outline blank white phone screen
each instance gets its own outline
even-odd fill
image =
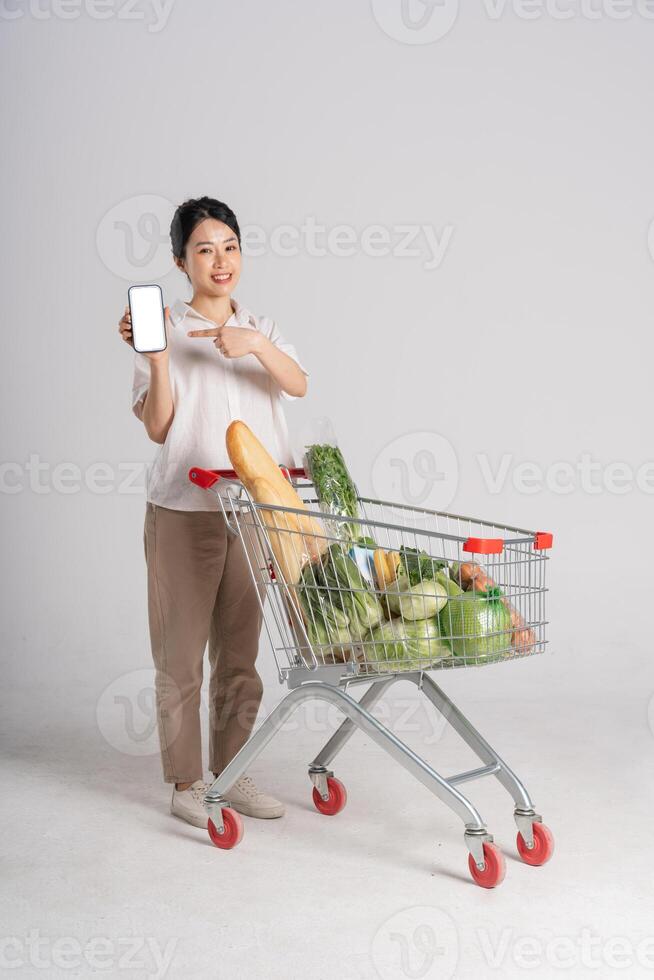
[[[166,341],[162,295],[160,287],[156,285],[131,286],[128,293],[131,316],[133,347],[139,353],[161,351],[166,348]]]

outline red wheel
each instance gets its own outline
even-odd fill
[[[484,842],[483,849],[485,864],[483,869],[478,869],[472,854],[469,855],[469,869],[475,883],[485,888],[493,888],[500,884],[504,879],[506,870],[504,857],[502,853],[494,843],[488,842]]]
[[[236,846],[242,839],[244,830],[242,820],[237,811],[226,807],[222,809],[222,815],[224,827],[224,831],[221,835],[211,819],[208,820],[208,832],[212,842],[216,846],[222,849],[230,849]]]
[[[327,777],[327,786],[329,794],[329,800],[323,800],[317,787],[313,788],[313,802],[318,811],[325,815],[335,815],[341,811],[345,806],[347,801],[347,793],[345,787],[341,781],[333,777]]]
[[[554,841],[553,834],[547,826],[539,822],[536,822],[532,824],[534,837],[534,847],[529,850],[521,833],[517,834],[517,846],[521,859],[526,863],[532,866],[540,866],[544,864],[551,858],[554,851]]]

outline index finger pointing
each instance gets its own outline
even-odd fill
[[[219,328],[209,328],[211,329],[196,330],[187,332],[187,337],[217,337]]]

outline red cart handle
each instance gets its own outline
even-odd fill
[[[213,470],[209,470],[197,467],[192,467],[189,471],[188,475],[191,482],[204,489],[209,489],[220,479],[234,480],[239,481],[238,475],[235,470],[225,469]],[[286,478],[290,483],[291,478],[302,478],[306,476],[305,468],[292,468],[279,466]]]

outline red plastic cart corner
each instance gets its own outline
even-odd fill
[[[499,554],[503,551],[504,543],[503,539],[499,538],[484,538],[470,537],[461,545],[464,551],[476,554]]]

